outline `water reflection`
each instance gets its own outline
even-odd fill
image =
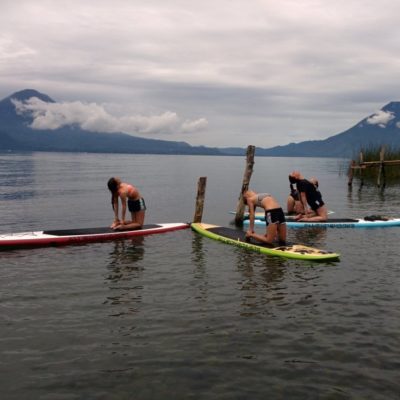
[[[142,235],[128,240],[114,241],[114,248],[110,253],[110,260],[107,268],[109,272],[105,279],[107,284],[113,295],[108,296],[105,303],[116,307],[111,316],[118,316],[135,313],[139,311],[139,305],[142,301],[142,293],[143,287],[140,283],[142,279],[144,268],[141,262],[144,257],[145,250],[144,243],[145,239]]]
[[[346,215],[349,217],[360,218],[368,215],[379,214],[386,215],[394,217],[398,217],[398,210],[400,203],[400,192],[399,187],[395,186],[388,187],[383,190],[382,189],[372,185],[365,185],[362,190],[354,191],[349,188],[347,195],[347,205],[349,210],[354,210],[355,215]]]
[[[206,267],[207,261],[206,263],[205,253],[203,247],[203,240],[204,238],[199,235],[195,234],[192,237],[192,261],[195,267],[193,277],[193,285],[197,291],[194,297],[198,300],[202,302],[206,302],[208,295],[208,276]]]
[[[308,227],[306,228],[296,228],[290,230],[290,237],[292,242],[296,244],[302,244],[307,246],[316,247],[322,247],[326,245],[327,239],[327,229],[330,228],[322,227]]]
[[[245,251],[238,251],[237,267],[242,276],[242,280],[237,283],[241,294],[242,299],[240,313],[241,317],[250,317],[259,314],[271,313],[271,308],[265,308],[265,305],[272,301],[281,300],[286,296],[286,286],[281,284],[284,279],[287,263],[286,259],[276,258]]]
[[[260,314],[270,313],[269,308],[265,308],[265,304],[277,300],[282,301],[286,295],[286,286],[282,283],[284,280],[288,261],[282,258],[272,257],[232,246],[225,246],[230,250],[226,257],[233,257],[233,263],[236,267],[241,277],[237,282],[237,289],[239,290],[241,301],[238,307],[240,316],[244,317],[248,317]],[[192,262],[196,267],[194,275],[194,280],[198,293],[195,298],[206,301],[208,293],[208,276],[206,268],[208,264],[207,250],[207,246],[204,246],[204,240],[209,242],[210,240],[199,235],[194,235],[192,242]],[[226,258],[224,263],[227,263]]]
[[[12,201],[17,200],[21,200],[32,197],[36,194],[32,188],[34,181],[34,162],[31,156],[24,156],[4,154],[0,154],[0,186],[2,189],[0,195],[0,200]]]

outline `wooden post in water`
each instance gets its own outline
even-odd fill
[[[246,159],[246,166],[243,179],[242,186],[237,206],[235,218],[235,226],[243,226],[243,218],[245,206],[243,199],[243,192],[248,190],[251,177],[253,170],[254,162],[255,146],[251,145],[247,146]]]
[[[200,177],[198,183],[198,189],[197,193],[196,202],[195,212],[193,220],[194,223],[198,223],[202,222],[202,218],[203,212],[205,193],[207,177]]]
[[[354,168],[356,164],[355,160],[352,160],[350,163],[348,173],[348,186],[351,187],[352,185],[353,180]]]
[[[363,164],[364,159],[362,150],[361,152],[360,150],[359,158],[360,172],[360,190],[363,186],[364,182],[363,172],[363,168],[365,167]]]
[[[382,188],[384,188],[385,184],[386,184],[385,179],[384,158],[385,148],[383,145],[380,150],[380,162],[377,181],[377,186],[380,187],[381,187],[381,182],[383,177],[383,183]]]

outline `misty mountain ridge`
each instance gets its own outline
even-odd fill
[[[0,151],[51,151],[142,154],[233,155],[245,155],[247,149],[238,147],[216,148],[201,146],[192,146],[186,142],[182,142],[144,138],[122,133],[102,133],[85,130],[75,124],[62,126],[56,129],[34,129],[30,126],[34,121],[32,113],[18,111],[16,105],[26,103],[35,97],[45,103],[58,104],[47,95],[32,89],[27,89],[15,93],[0,101]],[[322,140],[307,141],[268,148],[256,148],[256,156],[311,157],[338,157],[351,158],[364,147],[386,145],[396,148],[400,148],[400,102],[390,102],[378,112],[370,115],[346,131]]]
[[[33,116],[28,113],[17,112],[16,102],[24,102],[36,98],[46,103],[56,103],[52,98],[31,88],[15,93],[0,101],[0,150],[25,151],[45,151],[78,152],[113,153],[144,154],[199,154],[222,155],[217,149],[191,146],[187,143],[164,140],[142,138],[122,133],[102,133],[85,130],[75,124],[61,127],[56,129],[32,129]]]
[[[386,105],[378,112],[370,115],[349,129],[343,132],[323,140],[306,141],[299,143],[293,143],[283,146],[277,146],[272,148],[259,150],[257,155],[272,156],[280,156],[327,157],[343,157],[350,158],[355,156],[360,150],[365,148],[385,145],[394,148],[400,148],[400,102],[391,102]]]

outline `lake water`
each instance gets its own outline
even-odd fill
[[[0,251],[0,390],[2,399],[66,399],[386,399],[398,399],[400,392],[400,309],[399,228],[366,229],[289,229],[288,240],[341,252],[340,262],[312,264],[308,262],[267,257],[210,240],[187,230],[129,240],[50,248]],[[227,211],[235,209],[244,173],[245,157],[231,157],[33,153],[29,154],[2,153],[0,157],[0,232],[108,226],[113,218],[106,181],[115,175],[138,186],[146,200],[148,208],[146,223],[191,221],[194,213],[198,177],[208,177],[203,221],[228,226],[233,218]],[[306,177],[318,176],[324,199],[336,217],[360,217],[371,214],[400,215],[400,187],[389,187],[382,193],[375,187],[365,187],[359,192],[356,181],[348,192],[344,164],[341,160],[320,158],[256,158],[251,188],[272,193],[284,205],[288,191],[288,174],[294,169],[300,169]]]

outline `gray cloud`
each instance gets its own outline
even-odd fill
[[[171,139],[180,140],[185,136],[183,125],[191,134],[189,143],[215,146],[256,144],[264,147],[311,139],[322,139],[349,128],[390,101],[396,101],[400,88],[398,77],[398,19],[400,3],[393,0],[370,1],[283,0],[279,2],[234,0],[204,1],[200,4],[181,0],[162,1],[116,0],[112,3],[102,0],[93,2],[74,0],[53,2],[49,0],[17,1],[3,0],[0,18],[0,94],[6,96],[15,91],[29,87],[44,92],[62,102],[112,104],[134,111],[135,115],[159,116],[162,121],[153,120],[154,129],[134,131],[155,137],[162,134],[157,125],[175,119],[167,110],[191,122],[203,117],[208,123],[198,121],[194,126],[203,126],[203,132],[192,131],[193,124],[181,123],[181,128],[171,133]],[[135,119],[136,127],[144,123]]]

